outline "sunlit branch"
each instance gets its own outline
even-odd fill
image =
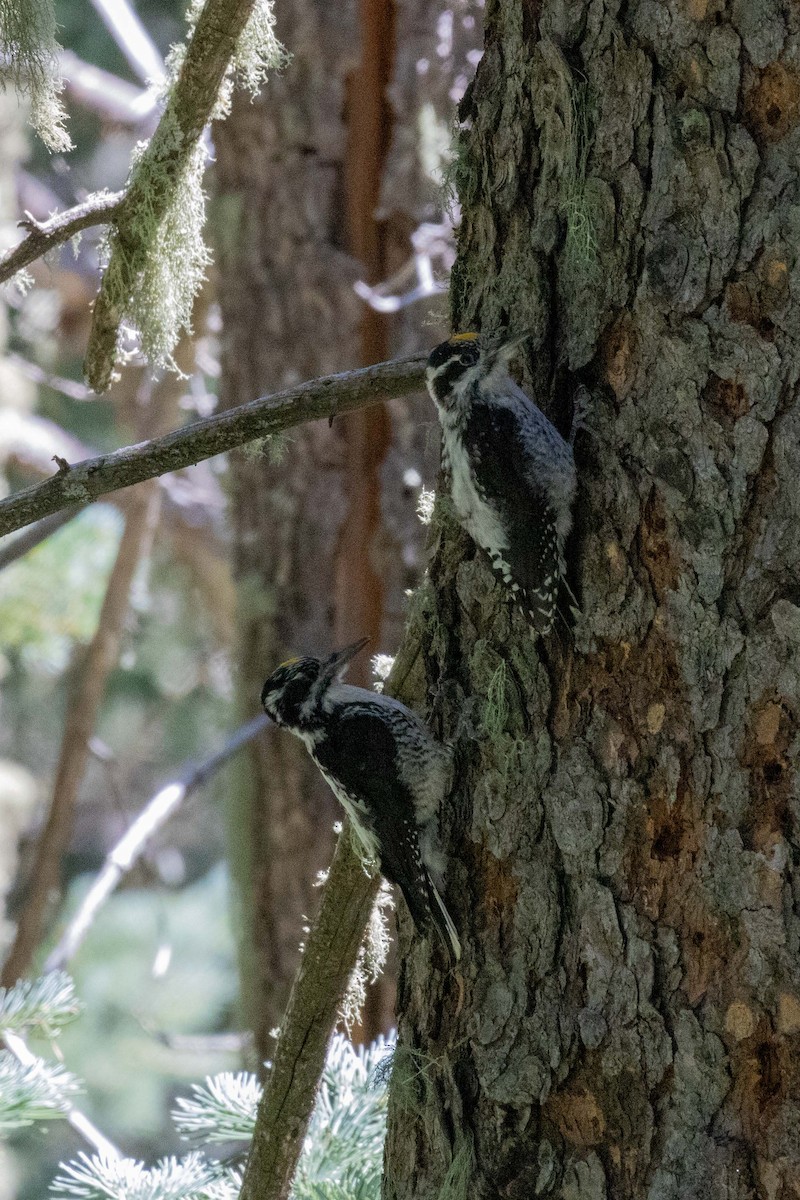
[[[93,6],[102,19],[120,50],[133,70],[144,84],[161,81],[164,74],[164,63],[159,51],[139,16],[127,0],[90,0]]]
[[[62,1110],[67,1121],[84,1140],[99,1154],[106,1158],[117,1159],[121,1157],[120,1152],[80,1110],[67,1101]],[[8,1051],[25,1067],[33,1067],[40,1061],[29,1049],[25,1041],[19,1034],[6,1030],[0,1030],[0,1035]]]

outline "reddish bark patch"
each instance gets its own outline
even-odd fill
[[[739,827],[744,844],[747,848],[769,855],[777,842],[783,840],[787,834],[790,795],[794,780],[794,772],[789,750],[796,733],[796,721],[792,713],[779,696],[765,697],[753,708],[739,755],[739,761],[750,773],[751,807],[746,819]]]
[[[606,1127],[606,1119],[596,1096],[585,1086],[573,1087],[557,1092],[551,1093],[543,1107],[543,1115],[553,1122],[567,1142],[576,1147],[585,1148],[603,1144]]]
[[[762,286],[766,282],[750,272],[726,287],[724,297],[725,310],[732,321],[752,326],[764,340],[773,341],[775,330],[774,324],[767,314],[769,310],[762,300]],[[770,290],[767,282],[766,291]]]
[[[659,603],[663,600],[666,592],[677,589],[681,574],[681,563],[672,550],[674,539],[669,536],[666,512],[662,498],[659,492],[653,487],[646,502],[638,532],[638,546],[640,560],[648,573],[654,594]]]
[[[752,279],[743,279],[730,283],[727,287],[725,293],[725,306],[730,317],[734,322],[748,324],[757,328],[761,320],[760,304],[755,283]]]
[[[510,859],[499,859],[483,846],[476,846],[474,850],[473,873],[476,895],[480,896],[480,902],[484,911],[486,927],[502,943],[507,932],[510,928],[518,896],[518,884],[512,873],[512,863]]]
[[[787,1040],[774,1032],[766,1015],[760,1014],[758,1022],[751,1036],[747,1037],[728,1047],[732,1074],[734,1082],[731,1097],[731,1106],[740,1118],[744,1135],[755,1148],[765,1152],[770,1120],[778,1114],[788,1094],[797,1088],[800,1075],[800,1060]]]
[[[756,140],[765,143],[775,143],[787,135],[800,122],[800,72],[780,62],[773,62],[763,71],[745,98],[745,118]]]
[[[598,652],[574,663],[574,699],[579,708],[597,708],[606,712],[614,730],[600,749],[607,769],[618,770],[625,764],[633,768],[653,736],[663,736],[675,743],[686,743],[689,736],[689,716],[683,681],[673,645],[664,632],[662,619],[657,614],[645,639],[639,646],[628,643],[608,643]]]
[[[724,379],[711,372],[702,396],[712,415],[726,428],[732,427],[733,423],[748,412],[751,406],[750,400],[743,386],[736,379]]]
[[[654,771],[650,779],[651,789],[644,809],[631,824],[628,841],[630,869],[626,874],[631,882],[632,894],[638,906],[651,920],[666,919],[672,925],[683,919],[682,907],[687,895],[686,886],[696,857],[704,840],[704,827],[698,803],[693,793],[681,781],[674,797],[670,795],[667,786]],[[670,895],[676,880],[683,876],[680,890],[681,904],[677,903],[677,895]]]
[[[605,376],[617,399],[622,400],[629,392],[635,376],[635,352],[638,338],[635,327],[630,315],[626,313],[621,316],[611,327],[602,344],[600,353]]]

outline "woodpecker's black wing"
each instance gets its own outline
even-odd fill
[[[433,923],[452,960],[460,958],[460,944],[453,924],[422,860],[412,796],[402,777],[398,762],[398,739],[404,732],[402,720],[395,728],[377,701],[373,704],[367,700],[358,704],[348,703],[335,706],[327,727],[325,739],[315,747],[314,754],[323,770],[336,779],[378,842],[381,871],[386,878],[400,887],[415,925],[424,934]]]
[[[464,431],[465,445],[472,464],[477,487],[481,496],[497,510],[509,544],[492,560],[526,609],[537,632],[548,633],[554,618],[562,568],[555,515],[549,503],[545,489],[536,483],[536,464],[527,453],[518,415],[510,407],[476,401],[471,407]]]

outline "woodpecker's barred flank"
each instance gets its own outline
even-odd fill
[[[437,409],[443,433],[443,465],[448,475],[453,503],[462,525],[489,557],[518,602],[525,608],[537,633],[546,634],[552,627],[564,574],[564,546],[572,524],[571,511],[577,484],[572,448],[511,377],[507,367],[515,349],[527,336],[515,338],[485,337],[473,333],[457,335],[436,347],[429,356],[426,374],[427,387]]]
[[[461,948],[457,932],[442,899],[444,860],[438,848],[438,814],[451,786],[452,758],[450,751],[435,739],[416,714],[391,697],[340,682],[347,663],[366,643],[366,639],[340,650],[324,660],[311,657],[292,659],[278,667],[264,684],[260,700],[268,716],[300,738],[351,819],[367,860],[377,861],[385,878],[399,886],[418,931],[425,933],[433,924],[452,962],[459,960]]]

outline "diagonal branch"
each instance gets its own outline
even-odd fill
[[[90,502],[106,494],[224,453],[252,440],[273,435],[305,421],[334,416],[421,389],[424,376],[424,357],[415,356],[314,380],[199,421],[154,440],[129,447],[70,466],[62,466],[52,478],[0,501],[0,537],[61,509]]]
[[[258,1108],[256,1123],[239,1200],[287,1200],[316,1096],[331,1034],[340,1016],[341,1000],[357,960],[364,932],[380,886],[380,877],[367,875],[352,844],[349,820],[339,839],[323,892],[320,908],[295,977],[271,1067]],[[407,701],[412,700],[409,679],[420,651],[420,629],[413,624],[407,633],[384,690]]]
[[[122,1157],[119,1151],[84,1114],[68,1101],[63,1108],[63,1115],[76,1132],[87,1142],[98,1155],[110,1160],[120,1159]],[[41,1061],[29,1049],[24,1039],[20,1035],[9,1030],[2,1030],[2,1040],[9,1052],[25,1067],[33,1067]]]
[[[0,283],[5,282],[22,269],[58,245],[65,243],[83,230],[92,226],[109,223],[120,210],[124,193],[95,193],[85,201],[44,221],[38,221],[29,214],[18,225],[29,230],[29,235],[15,247],[0,258]]]
[[[23,534],[0,545],[0,571],[17,561],[50,537],[65,525],[72,521],[83,509],[82,505],[61,510],[28,527]]]
[[[176,781],[161,788],[145,807],[123,836],[106,857],[106,861],[60,939],[45,961],[44,973],[64,968],[80,946],[101,907],[140,857],[150,839],[173,814],[193,791],[200,787],[234,755],[269,725],[269,718],[263,713],[237,729],[219,751],[198,765],[186,770]]]
[[[136,11],[127,0],[90,0],[93,6],[100,16],[129,65],[145,85],[162,80],[164,75],[164,62],[158,49]]]

